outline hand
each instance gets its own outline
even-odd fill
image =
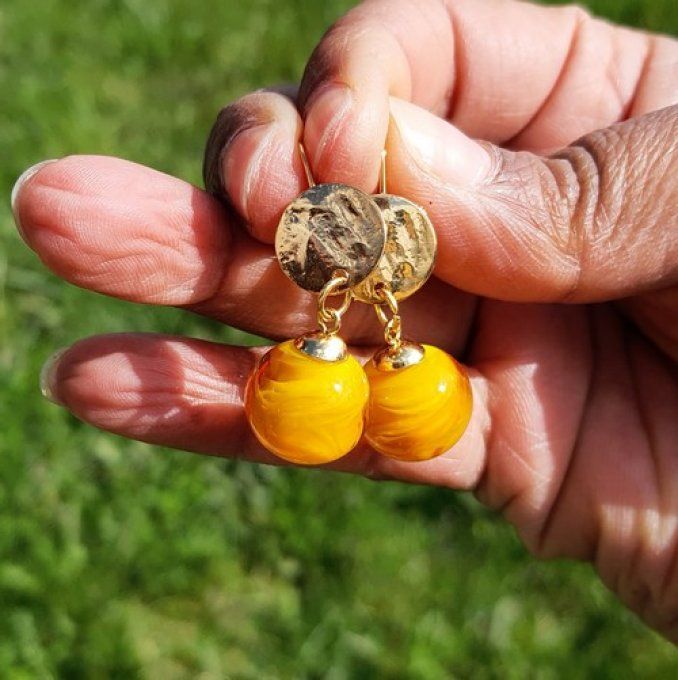
[[[381,148],[388,147],[389,189],[425,206],[438,230],[440,249],[437,277],[402,308],[408,336],[440,346],[468,361],[476,405],[469,431],[448,454],[427,463],[398,463],[361,447],[332,467],[371,476],[474,490],[484,502],[503,511],[535,555],[592,560],[605,583],[648,622],[669,637],[678,640],[678,341],[677,106],[678,80],[678,45],[669,39],[612,27],[575,8],[548,9],[521,3],[460,0],[372,0],[354,9],[326,35],[308,64],[296,108],[288,97],[272,92],[254,93],[223,110],[207,148],[205,171],[208,189],[229,202],[228,211],[213,197],[177,179],[125,161],[99,157],[68,157],[29,171],[18,184],[12,204],[24,238],[52,270],[74,284],[135,302],[179,306],[273,338],[291,337],[314,327],[314,301],[281,274],[271,247],[275,224],[285,205],[306,186],[295,145],[303,137],[318,181],[343,181],[370,191],[375,189]],[[280,464],[257,444],[244,420],[242,390],[259,350],[220,346],[195,340],[148,335],[115,335],[82,340],[49,364],[43,380],[47,395],[97,427],[144,441],[205,453]],[[370,309],[355,306],[345,320],[344,334],[365,357],[381,337]]]

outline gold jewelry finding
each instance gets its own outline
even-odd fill
[[[380,303],[373,305],[378,318],[384,326],[384,334],[387,345],[393,350],[398,350],[401,343],[402,324],[397,300],[391,290],[383,284],[377,284],[376,293],[380,299]],[[383,308],[387,308],[391,314],[390,319]]]
[[[376,289],[383,302],[374,306],[377,317],[384,326],[384,335],[387,346],[373,356],[373,361],[378,368],[385,371],[402,369],[417,364],[424,358],[424,348],[417,343],[402,340],[402,323],[400,315],[398,302],[392,292],[381,283]],[[390,319],[387,313],[386,308],[391,313]]]
[[[351,291],[346,286],[348,278],[345,272],[338,272],[325,286],[318,297],[317,319],[319,330],[302,336],[295,341],[295,347],[304,353],[314,358],[332,362],[345,358],[347,354],[347,348],[345,342],[338,336],[342,318],[350,306],[352,299]],[[328,307],[328,297],[342,295],[343,299],[339,307]]]
[[[370,304],[380,304],[379,284],[386,286],[399,301],[410,296],[422,287],[432,273],[437,252],[437,240],[434,228],[425,210],[407,199],[387,193],[386,180],[386,151],[382,155],[380,183],[380,194],[372,197],[383,215],[387,228],[387,233],[384,253],[371,273],[360,283],[354,287],[354,295],[357,300]]]
[[[384,328],[386,347],[375,354],[364,367],[371,387],[366,419],[365,437],[373,448],[384,455],[403,461],[423,461],[445,453],[462,435],[469,421],[472,405],[470,382],[463,368],[451,357],[436,347],[409,342],[402,339],[402,325],[398,301],[408,297],[423,285],[433,270],[437,244],[432,224],[423,208],[403,198],[386,193],[386,155],[383,151],[380,187],[381,194],[374,198],[384,215],[388,229],[384,255],[373,272],[352,291],[356,299],[372,304]]]
[[[353,187],[341,184],[315,184],[303,146],[299,147],[310,187],[294,200],[283,213],[276,233],[275,248],[281,267],[286,275],[302,288],[319,293],[339,270],[345,271],[348,278],[347,286],[352,288],[364,280],[376,267],[384,252],[386,237],[386,223],[381,211],[371,196]]]
[[[368,275],[383,254],[386,226],[380,211],[370,196],[348,186],[336,184],[315,185],[304,150],[299,147],[310,188],[291,203],[282,215],[276,236],[276,250],[283,272],[302,288],[318,293],[317,306],[318,330],[272,348],[258,363],[251,375],[245,393],[245,409],[252,431],[265,448],[285,460],[300,464],[324,464],[343,456],[356,446],[363,432],[364,414],[369,392],[366,374],[357,360],[348,353],[345,342],[338,336],[342,319],[353,299],[351,287]]]

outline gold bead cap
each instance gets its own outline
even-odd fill
[[[295,347],[301,352],[313,358],[328,362],[333,362],[340,361],[346,358],[347,354],[347,347],[345,342],[338,336],[334,334],[324,334],[320,332],[316,332],[302,336],[295,341]]]
[[[375,354],[372,360],[378,369],[382,371],[394,371],[404,369],[417,364],[421,362],[425,355],[425,350],[423,346],[417,343],[406,341],[402,341],[397,348],[387,347]]]

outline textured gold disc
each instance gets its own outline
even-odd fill
[[[348,278],[348,287],[352,288],[366,278],[377,265],[384,251],[386,235],[386,225],[381,211],[371,196],[357,189],[342,184],[319,184],[305,191],[288,206],[282,216],[276,233],[275,246],[280,265],[286,275],[301,287],[309,291],[318,292],[331,280],[337,271],[343,270]]]
[[[353,289],[355,298],[368,304],[382,304],[384,299],[378,294],[376,287],[380,284],[387,286],[398,300],[405,299],[421,288],[433,271],[437,249],[437,238],[432,224],[424,209],[401,197],[388,194],[380,194],[372,197],[381,210],[387,225],[387,235],[384,253],[376,267],[367,278]]]

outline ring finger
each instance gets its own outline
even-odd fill
[[[193,339],[145,334],[119,334],[89,338],[58,354],[43,372],[43,392],[53,401],[67,408],[84,421],[110,432],[149,443],[212,455],[243,458],[251,461],[281,465],[286,463],[265,451],[252,434],[246,420],[243,399],[246,382],[257,358],[265,350],[225,346]],[[484,379],[472,371],[475,405],[472,423],[458,444],[448,454],[424,463],[404,463],[382,457],[363,445],[326,468],[385,478],[468,488],[475,483],[484,462],[485,448],[483,432],[487,418]]]

